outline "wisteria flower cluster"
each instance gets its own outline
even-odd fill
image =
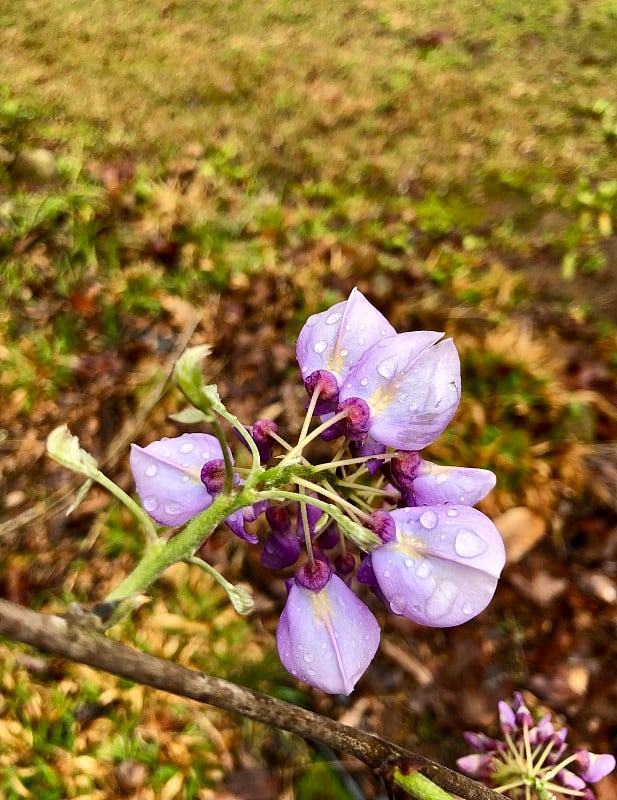
[[[309,398],[307,413],[297,445],[291,446],[279,438],[276,423],[263,419],[238,434],[251,437],[262,469],[279,449],[277,470],[296,465],[296,474],[289,474],[296,493],[261,492],[263,499],[230,513],[224,521],[235,534],[256,545],[260,538],[245,525],[263,513],[269,530],[262,543],[261,563],[276,571],[296,565],[304,549],[305,560],[288,580],[289,596],[277,627],[277,646],[283,665],[300,680],[328,692],[349,694],[377,651],[380,633],[374,614],[357,595],[351,578],[368,585],[390,610],[423,625],[444,627],[462,624],[482,611],[492,598],[504,561],[504,548],[499,533],[488,518],[472,507],[494,487],[495,477],[488,470],[439,466],[426,460],[417,452],[433,442],[449,423],[460,401],[460,364],[453,341],[434,331],[399,333],[359,291],[354,289],[348,299],[308,319],[297,340],[297,358]],[[132,445],[131,466],[143,507],[159,525],[182,525],[209,507],[227,483],[233,493],[243,482],[242,470],[235,470],[231,454],[216,436],[204,433],[189,433],[142,447]],[[335,458],[327,464],[312,466],[304,451],[315,436],[341,441]],[[349,527],[340,524],[342,514],[358,528],[373,532],[351,549]],[[321,424],[309,433],[311,416],[319,415]]]
[[[359,594],[369,588],[388,610],[422,625],[441,627],[460,625],[480,613],[489,604],[505,561],[504,544],[494,524],[474,506],[495,486],[495,475],[486,469],[436,465],[419,454],[443,432],[457,410],[461,395],[460,363],[454,343],[437,331],[398,332],[356,288],[347,299],[308,319],[298,336],[297,358],[308,397],[306,414],[294,444],[283,440],[274,421],[263,419],[246,426],[223,405],[215,386],[204,384],[200,365],[210,348],[191,348],[178,362],[175,379],[191,406],[174,418],[181,423],[207,423],[210,432],[191,432],[132,448],[130,462],[142,508],[115,487],[112,491],[139,515],[151,542],[137,568],[105,599],[123,604],[147,588],[168,566],[180,560],[201,566],[225,587],[236,609],[246,612],[252,603],[246,591],[229,583],[197,555],[208,536],[222,523],[248,544],[261,547],[261,563],[287,581],[288,597],[277,627],[276,643],[283,666],[299,679],[326,692],[349,694],[370,664],[379,646],[380,630],[375,615]],[[77,456],[78,443],[65,441],[64,463],[71,459],[90,480],[107,481],[87,459]],[[333,443],[333,456],[324,463],[312,463],[309,445],[320,437]],[[223,424],[249,449],[249,467],[243,454],[232,455]],[[157,530],[155,524],[180,529],[170,536]]]
[[[583,749],[572,751],[567,747],[567,727],[555,728],[549,712],[536,722],[519,692],[514,692],[514,703],[499,702],[499,723],[503,739],[495,739],[481,733],[467,732],[464,738],[476,752],[457,760],[460,769],[513,800],[560,800],[571,797],[595,800],[595,795],[589,784],[594,784],[613,771],[616,764],[614,756],[607,754],[598,755]]]

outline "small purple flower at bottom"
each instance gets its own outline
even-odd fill
[[[460,505],[450,506],[417,507],[397,509],[389,513],[395,524],[395,537],[371,552],[371,566],[379,587],[393,613],[405,616],[417,623],[433,627],[449,627],[464,623],[483,611],[493,597],[499,576],[505,563],[505,548],[498,530],[488,518],[476,509]]]
[[[293,676],[314,687],[328,693],[349,695],[371,662],[379,645],[380,631],[377,621],[371,611],[323,561],[316,561],[312,570],[307,564],[300,568],[293,579],[286,604],[279,621],[276,633],[277,648],[283,665]]]
[[[478,733],[466,732],[465,739],[477,752],[458,759],[457,764],[460,769],[512,800],[526,800],[531,797],[539,800],[572,797],[594,800],[595,794],[588,784],[597,782],[615,769],[615,758],[609,754],[597,755],[585,750],[567,753],[567,728],[555,730],[549,713],[536,722],[524,702],[520,693],[515,691],[512,706],[503,701],[499,702],[499,718],[503,739],[494,739]]]

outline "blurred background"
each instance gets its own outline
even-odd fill
[[[482,0],[261,0],[106,0],[0,0],[0,594],[16,603],[61,613],[69,602],[99,601],[127,572],[142,550],[141,536],[130,516],[96,488],[68,519],[64,514],[81,482],[44,456],[45,437],[65,421],[113,479],[132,492],[127,445],[181,432],[167,417],[183,404],[170,382],[174,360],[188,344],[213,344],[209,373],[230,409],[246,422],[268,415],[290,436],[296,431],[306,402],[295,359],[295,337],[307,316],[343,299],[357,285],[398,329],[442,329],[455,338],[462,360],[463,400],[451,426],[424,455],[438,462],[492,468],[498,488],[481,504],[507,539],[508,563],[493,603],[480,617],[457,629],[427,630],[372,605],[384,628],[381,652],[351,698],[329,698],[293,682],[278,663],[273,636],[285,586],[260,567],[256,553],[217,534],[207,554],[229,579],[252,584],[258,602],[251,618],[240,618],[208,577],[185,565],[171,569],[152,591],[151,602],[111,634],[143,649],[308,706],[452,765],[466,751],[462,730],[495,731],[497,702],[522,689],[532,709],[549,708],[570,726],[570,742],[600,752],[617,750],[617,614],[617,3],[613,0],[545,0],[536,4]],[[270,798],[375,798],[384,790],[359,766],[279,732],[6,643],[0,645],[0,793],[5,797],[266,800]],[[600,800],[615,797],[617,785],[610,777],[597,789]]]

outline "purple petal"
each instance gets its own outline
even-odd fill
[[[516,718],[513,709],[504,701],[499,701],[498,706],[500,727],[503,733],[506,734],[512,733],[516,726]]]
[[[347,377],[341,388],[340,401],[353,397],[360,397],[366,401],[371,411],[370,436],[381,444],[407,450],[419,450],[433,442],[452,419],[460,400],[460,363],[456,349],[450,338],[436,344],[443,334],[429,331],[418,331],[398,335],[382,340],[371,348],[357,366]]]
[[[301,330],[297,342],[297,358],[304,379],[315,371],[323,369],[333,374],[340,385],[345,377],[371,346],[384,337],[393,336],[396,332],[386,319],[355,287],[346,301],[337,304],[325,311],[310,317]]]
[[[464,506],[400,508],[390,512],[396,524],[396,539],[377,548],[371,555],[373,571],[393,613],[401,614],[420,624],[436,627],[450,627],[467,621],[481,612],[489,603],[494,593],[498,579],[505,562],[505,549],[499,532],[487,517],[475,509]]]
[[[324,588],[318,591],[303,588],[296,582],[292,585],[285,607],[278,623],[276,635],[278,652],[284,666],[295,677],[314,687],[333,694],[350,694],[358,680],[368,667],[378,647],[380,633],[378,624],[373,614],[337,575],[332,575]]]
[[[586,788],[586,783],[582,778],[576,775],[571,771],[567,769],[562,769],[555,775],[555,780],[565,788],[580,791]]]
[[[145,449],[133,444],[131,448],[130,465],[135,480],[137,492],[144,508],[157,523],[172,526],[183,524],[210,505],[213,499],[199,478],[204,462],[223,457],[220,444],[213,435],[198,433],[187,433],[175,438],[166,438],[150,443]]]
[[[229,516],[225,519],[225,523],[230,530],[239,538],[251,544],[256,544],[259,542],[259,538],[256,533],[251,533],[246,529],[245,524],[246,521],[252,521],[249,516],[248,520],[245,514],[245,509],[240,509]]]
[[[493,472],[485,469],[448,466],[441,466],[422,459],[418,475],[413,481],[411,492],[414,497],[416,505],[432,505],[459,504],[473,506],[482,499],[495,487],[496,477]]]
[[[475,778],[487,778],[491,776],[494,771],[494,761],[493,756],[486,754],[471,754],[457,759],[457,765],[459,769]]]
[[[607,754],[595,754],[588,751],[582,751],[585,754],[583,759],[580,758],[581,750],[577,755],[584,771],[580,775],[587,783],[595,783],[610,773],[615,769],[616,763],[614,756]]]
[[[276,570],[283,569],[292,565],[297,561],[301,551],[300,542],[290,526],[288,532],[281,532],[273,530],[266,536],[260,556],[260,561],[265,568]]]

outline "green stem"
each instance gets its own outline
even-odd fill
[[[92,479],[108,490],[117,499],[133,514],[140,523],[150,544],[158,543],[159,539],[156,529],[151,519],[137,502],[102,472],[97,470],[96,475],[92,475]]]
[[[234,512],[255,502],[258,494],[252,489],[244,487],[237,495],[230,496],[222,494],[215,498],[210,506],[191,520],[179,534],[166,542],[159,540],[148,547],[143,556],[134,569],[104,600],[111,601],[122,599],[132,594],[146,591],[166,569],[176,563],[190,559],[196,550],[211,534],[221,522]]]
[[[418,800],[453,800],[452,795],[442,789],[422,774],[416,771],[414,771],[406,775],[396,768],[393,774],[393,779],[395,784],[403,789],[412,797]]]

